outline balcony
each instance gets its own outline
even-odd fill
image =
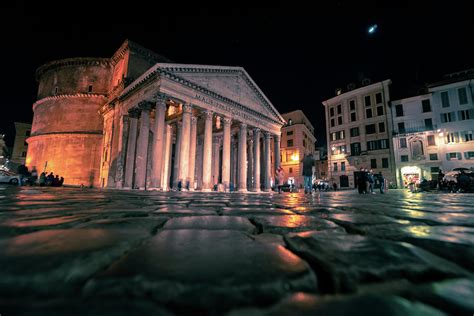
[[[394,125],[395,125],[393,133],[394,137],[396,135],[403,134],[416,133],[428,131],[433,131],[437,129],[438,128],[436,124],[432,124],[428,126],[426,125],[424,120],[413,120],[411,121],[404,121],[402,122],[406,125],[405,126],[404,130],[399,130],[398,123],[399,122],[395,122]]]

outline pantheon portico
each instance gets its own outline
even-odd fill
[[[30,146],[27,159],[29,166],[43,166],[47,169],[65,176],[65,183],[124,189],[133,189],[225,191],[270,191],[274,172],[280,161],[280,131],[285,121],[268,99],[242,67],[177,64],[130,41],[126,41],[111,58],[77,58],[55,61],[40,67],[37,72],[40,89],[38,101],[33,105],[34,117]],[[51,112],[59,117],[51,117]]]

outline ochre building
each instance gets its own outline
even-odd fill
[[[111,58],[70,58],[49,63],[37,69],[37,79],[39,83],[38,100],[33,106],[34,115],[26,163],[30,169],[34,166],[40,171],[53,172],[65,178],[65,184],[115,188],[159,189],[166,190],[173,188],[208,191],[213,189],[246,191],[270,190],[275,169],[280,163],[280,129],[286,122],[244,69],[240,67],[176,64],[130,41],[126,41]]]

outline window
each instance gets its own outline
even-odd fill
[[[449,99],[448,92],[446,91],[442,92],[441,93],[441,97],[442,107],[448,107],[450,106],[449,101]]]
[[[350,107],[350,111],[355,111],[355,100],[351,100],[349,101]]]
[[[407,148],[407,143],[406,138],[400,138],[400,148]]]
[[[333,119],[331,119],[330,122],[331,127],[334,127],[335,125],[335,120]]]
[[[422,100],[422,111],[423,113],[427,112],[431,112],[431,108],[430,101],[429,99],[424,99],[426,100]]]
[[[398,122],[398,129],[399,133],[405,133],[405,126],[404,122],[400,122],[399,124]]]
[[[380,122],[379,125],[379,133],[384,133],[385,131],[385,127],[384,122]]]
[[[404,104],[397,104],[395,108],[396,110],[396,116],[399,117],[404,116],[403,105]]]
[[[435,137],[434,135],[428,135],[427,138],[428,142],[428,146],[436,146]]]
[[[293,147],[293,139],[289,139],[291,140],[287,140],[287,147]]]
[[[333,171],[338,171],[337,162],[334,162],[333,165]]]
[[[371,151],[372,150],[388,149],[389,148],[389,144],[388,139],[383,139],[379,140],[369,141],[367,143],[367,150]]]
[[[337,106],[337,114],[341,114],[342,112],[342,105],[340,104],[338,105]]]
[[[59,88],[57,87],[55,87],[55,95],[57,95],[59,91]]]
[[[353,127],[355,128],[351,128],[350,131],[350,135],[351,137],[355,137],[359,136],[359,128],[357,127]]]
[[[346,152],[346,146],[344,145],[340,145],[342,146],[333,146],[332,149],[332,155],[336,155],[343,154]]]
[[[371,118],[372,116],[372,109],[368,108],[370,109],[366,109],[366,118]]]
[[[371,159],[371,167],[372,169],[377,168],[377,160],[375,159]]]
[[[430,153],[429,156],[429,160],[438,160],[438,154],[436,153]]]
[[[474,159],[474,151],[470,151],[468,152],[464,152],[465,159]]]
[[[438,173],[439,171],[439,167],[431,167],[430,169],[431,173]]]
[[[467,97],[466,88],[462,88],[458,89],[459,104],[461,105],[469,103],[468,102]]]
[[[346,169],[345,162],[341,162],[341,171],[346,171]]]
[[[306,142],[303,138],[303,147],[307,148],[306,147]]]
[[[446,156],[447,160],[453,160],[451,159],[460,160],[462,159],[461,153],[455,152],[450,152],[452,153],[447,153]]]
[[[354,156],[359,156],[361,152],[361,148],[360,143],[352,143],[350,144],[351,150],[351,155]]]
[[[31,131],[29,130],[27,130],[25,134],[26,137],[27,135],[27,137],[31,135]]]
[[[457,132],[452,132],[454,133],[447,133],[446,138],[446,143],[459,143],[459,136]]]
[[[447,112],[449,113],[444,113],[440,114],[441,116],[441,122],[444,123],[451,122],[455,121],[454,116],[455,115],[451,115],[451,112]]]
[[[376,96],[376,104],[381,104],[382,102],[382,95],[381,93],[377,93]]]
[[[401,158],[401,162],[408,162],[409,160],[408,159],[408,155],[401,155],[400,158]]]
[[[334,108],[330,108],[330,116],[333,117],[335,115]]]
[[[21,155],[21,157],[26,157],[27,153],[26,151],[23,151]]]
[[[382,116],[384,114],[383,110],[383,106],[378,106],[377,109],[377,116]]]
[[[371,125],[367,125],[365,126],[366,132],[366,134],[372,134],[376,133],[376,131],[375,124],[369,124]]]
[[[289,136],[293,135],[293,131],[288,131],[287,130],[286,135]]]
[[[288,125],[292,125],[292,119],[289,119],[288,121]]]
[[[356,120],[356,112],[352,112],[351,114],[350,112],[351,122],[357,121]]]
[[[343,123],[342,116],[339,116],[338,119],[338,125],[342,125]]]
[[[290,174],[293,173],[293,168],[291,167],[290,166],[289,171]]]
[[[89,93],[92,93],[92,90],[93,86],[91,85],[89,85],[88,90]]]
[[[388,158],[382,158],[382,168],[389,168]]]
[[[365,106],[371,106],[371,100],[370,96],[365,96],[364,100]]]
[[[464,133],[463,131],[464,137],[464,141],[467,142],[472,141],[473,139],[473,132],[471,131],[465,131]]]
[[[458,119],[461,120],[468,120],[474,118],[473,115],[474,110],[461,110],[463,111],[458,111]]]
[[[425,128],[431,130],[433,129],[433,125],[432,120],[433,119],[429,118],[424,120],[425,124]]]

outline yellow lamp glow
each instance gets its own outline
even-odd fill
[[[291,155],[291,160],[296,162],[299,161],[299,157],[298,153],[295,153]]]

